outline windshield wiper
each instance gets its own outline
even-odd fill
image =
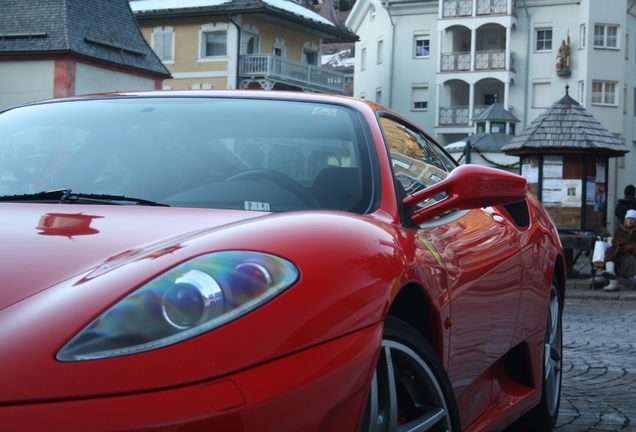
[[[49,203],[54,202],[62,204],[100,204],[127,205],[132,204],[137,205],[170,207],[169,205],[149,200],[121,195],[99,194],[73,193],[71,189],[60,189],[30,194],[0,196],[0,202],[19,202],[42,203]]]

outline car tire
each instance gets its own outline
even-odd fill
[[[382,349],[375,371],[360,432],[381,432],[409,430],[426,431],[459,431],[459,420],[453,391],[445,371],[436,353],[427,341],[411,327],[402,321],[388,316],[385,321]]]
[[[550,298],[544,344],[542,383],[542,396],[539,404],[527,413],[510,428],[511,431],[520,432],[548,432],[553,430],[556,425],[559,412],[562,380],[563,356],[562,315],[563,308],[561,292],[557,283],[554,279],[551,286]]]

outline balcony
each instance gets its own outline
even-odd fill
[[[470,52],[456,52],[448,54],[441,53],[441,72],[462,71],[469,71],[470,69],[471,61],[470,60],[471,56]]]
[[[477,0],[477,15],[489,15],[506,14],[508,1],[512,1],[512,13],[516,14],[516,0]]]
[[[440,115],[439,120],[440,126],[469,126],[469,106],[456,106],[454,107],[440,107]]]
[[[344,94],[345,77],[343,73],[326,69],[316,66],[291,60],[270,54],[257,54],[255,55],[243,55],[240,59],[239,72],[243,88],[247,88],[250,83],[259,83],[265,90],[271,90],[277,84],[289,87],[295,87],[310,92],[323,92],[335,94]]]
[[[442,12],[443,18],[464,17],[468,17],[473,16],[473,2],[477,1],[476,10],[476,16],[493,15],[498,15],[507,14],[508,3],[511,2],[512,10],[512,15],[516,15],[516,0],[443,0]]]
[[[472,6],[473,0],[444,0],[443,7],[443,17],[451,17],[472,16]]]
[[[439,109],[439,126],[454,126],[456,127],[471,126],[470,119],[478,115],[487,109],[491,105],[474,105],[472,115],[469,110],[470,106],[463,106],[441,107]],[[508,111],[512,114],[513,108],[508,106]]]
[[[473,70],[506,70],[506,65],[505,58],[506,52],[503,50],[492,50],[488,51],[475,51],[475,62]],[[441,72],[471,71],[471,56],[470,52],[455,52],[441,55]],[[508,70],[514,70],[514,52],[510,52],[510,60]]]
[[[506,65],[505,58],[506,54],[504,50],[498,51],[491,50],[489,51],[477,51],[475,54],[475,70],[506,70]],[[514,63],[515,53],[510,51],[510,64],[509,69],[514,71]]]

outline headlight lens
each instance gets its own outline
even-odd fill
[[[115,357],[143,352],[168,346],[199,335],[225,324],[253,310],[291,286],[298,280],[299,272],[290,262],[268,254],[244,251],[230,251],[213,253],[195,258],[169,270],[141,287],[117,303],[80,332],[59,351],[57,359],[61,361],[76,361]]]

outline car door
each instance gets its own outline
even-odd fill
[[[413,242],[425,244],[428,249],[437,256],[440,269],[436,269],[436,282],[445,285],[451,302],[448,329],[450,333],[447,357],[447,371],[453,385],[462,417],[462,424],[469,424],[487,409],[490,397],[491,366],[509,350],[514,333],[519,299],[519,280],[520,276],[519,241],[517,230],[509,222],[507,214],[492,207],[473,210],[449,212],[414,229]],[[423,133],[397,119],[386,116],[380,120],[391,157],[398,192],[409,195],[444,179],[455,166],[448,156]],[[434,196],[432,200],[440,200],[445,196]]]

